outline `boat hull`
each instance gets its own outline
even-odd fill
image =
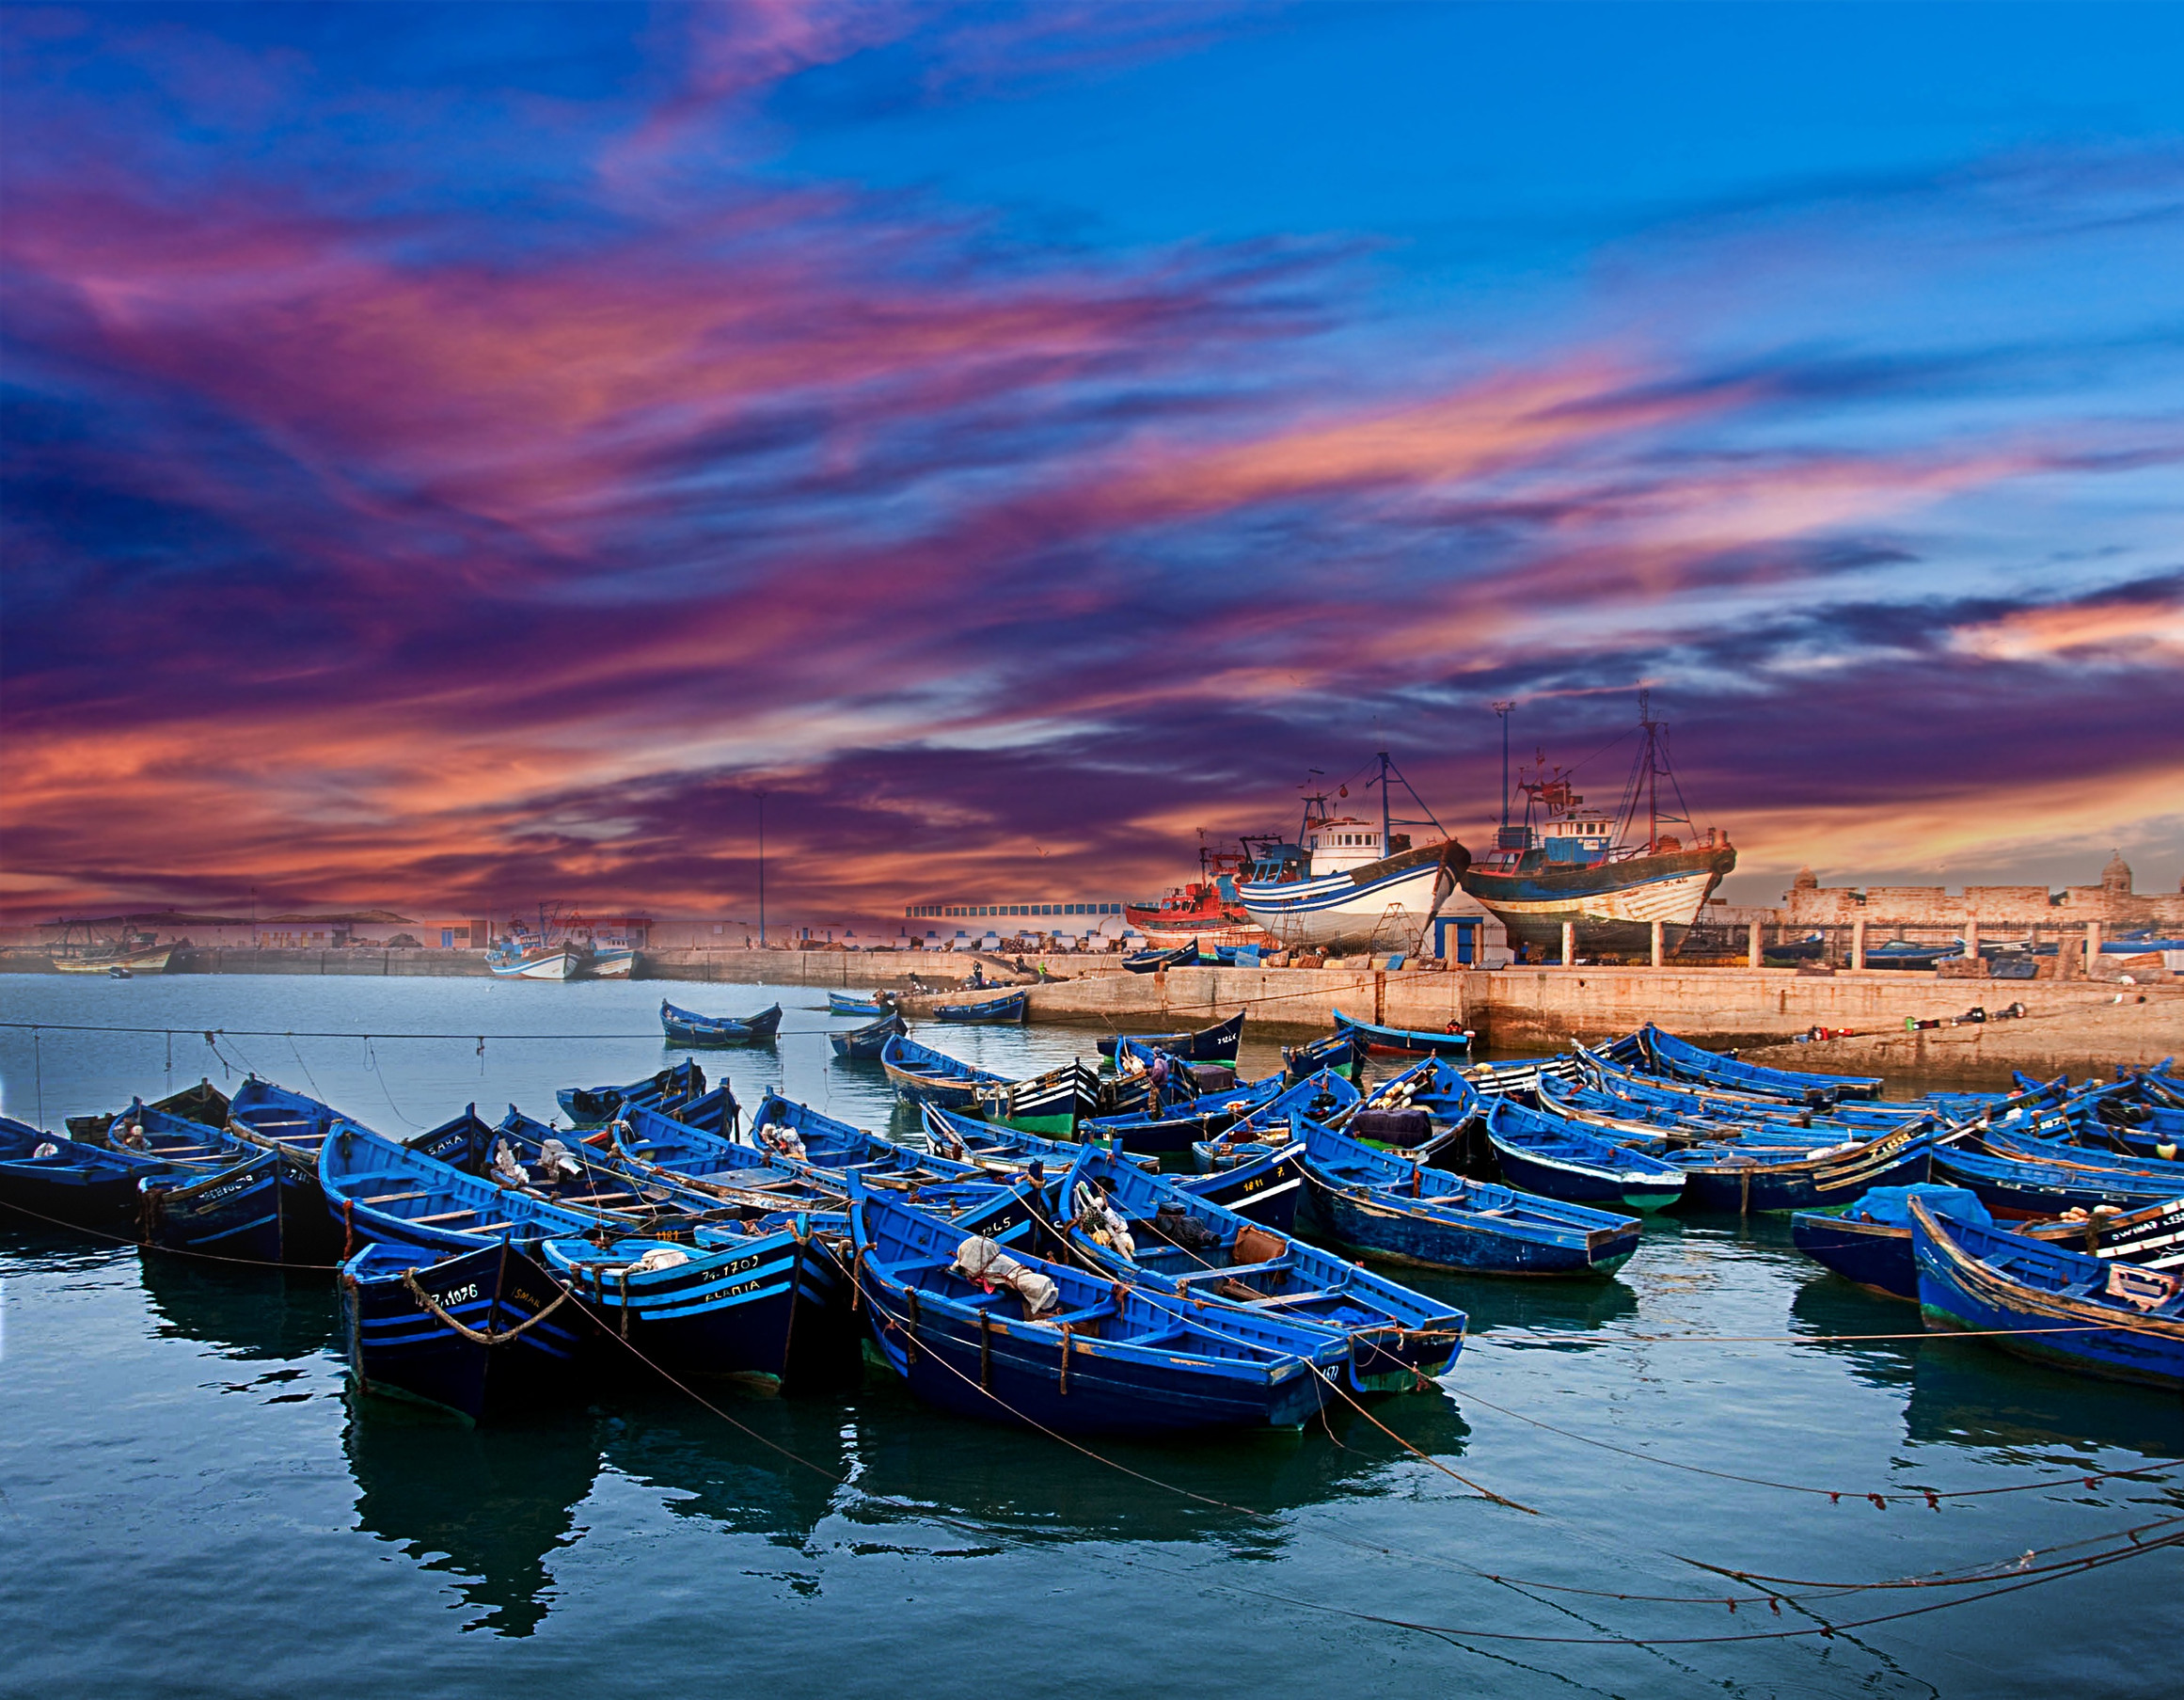
[[[2051,1293],[2011,1279],[1958,1240],[1956,1225],[1921,1212],[1914,1203],[1914,1247],[1922,1316],[1930,1331],[1976,1331],[2001,1351],[2098,1377],[2184,1391],[2184,1320],[2134,1314],[2062,1292]]]
[[[1219,1204],[1263,1226],[1286,1232],[1295,1227],[1305,1188],[1305,1170],[1300,1149],[1292,1145],[1224,1168],[1201,1174],[1166,1177],[1183,1191],[1212,1203]]]
[[[873,1338],[883,1357],[921,1400],[954,1413],[1003,1423],[1031,1422],[1059,1433],[1167,1435],[1228,1428],[1297,1428],[1320,1411],[1327,1396],[1325,1383],[1301,1359],[1267,1374],[1216,1379],[1182,1369],[1168,1374],[1137,1361],[1118,1365],[1103,1357],[1099,1341],[1067,1339],[1054,1328],[1012,1320],[993,1322],[986,1331],[946,1312],[913,1315],[901,1289],[887,1291],[873,1307]]]
[[[1935,1161],[1931,1142],[1923,1133],[1891,1136],[1863,1152],[1820,1162],[1689,1166],[1683,1203],[1693,1211],[1743,1215],[1807,1212],[1849,1205],[1875,1187],[1900,1186],[1928,1180]]]
[[[209,1177],[180,1186],[156,1182],[143,1189],[140,1206],[141,1234],[145,1244],[246,1262],[298,1264],[332,1264],[342,1248],[342,1235],[329,1213],[313,1166],[293,1152],[267,1149]]]
[[[572,1391],[593,1332],[584,1312],[571,1301],[535,1321],[563,1292],[526,1253],[492,1245],[433,1263],[416,1272],[417,1282],[448,1314],[473,1330],[500,1334],[530,1324],[516,1338],[492,1345],[474,1341],[450,1327],[414,1296],[400,1278],[399,1260],[370,1250],[345,1263],[341,1281],[349,1370],[357,1390],[450,1410],[476,1423],[502,1410],[519,1412],[548,1397]]]
[[[609,1331],[628,1342],[647,1361],[677,1376],[747,1378],[777,1387],[842,1380],[855,1363],[854,1336],[847,1323],[847,1290],[826,1256],[794,1234],[772,1234],[748,1248],[691,1252],[688,1263],[664,1270],[622,1277],[602,1268],[602,1254],[584,1242],[549,1241],[541,1253]]]
[[[1253,921],[1284,946],[1353,952],[1380,950],[1416,954],[1423,943],[1431,923],[1452,894],[1469,864],[1468,850],[1451,841],[1409,851],[1355,869],[1290,882],[1247,882],[1239,886],[1239,897]]]
[[[1468,1032],[1441,1033],[1396,1028],[1357,1021],[1337,1009],[1332,1013],[1337,1036],[1350,1035],[1357,1046],[1371,1054],[1456,1057],[1468,1056],[1474,1036]]]
[[[1665,949],[1678,950],[1707,898],[1736,864],[1734,849],[1724,847],[1671,852],[1582,867],[1548,868],[1512,874],[1471,867],[1463,877],[1463,888],[1501,922],[1512,942],[1559,952],[1564,925],[1574,927],[1579,951],[1631,953],[1650,950],[1653,924],[1662,925]]]
[[[562,947],[534,954],[527,954],[518,960],[495,961],[489,959],[490,971],[497,977],[558,981],[564,981],[576,977],[578,957],[573,949]]]
[[[595,949],[587,966],[588,977],[597,978],[628,978],[633,977],[637,952],[630,948]]]
[[[1561,1278],[1608,1276],[1629,1260],[1638,1245],[1637,1223],[1610,1247],[1528,1238],[1495,1232],[1491,1219],[1466,1221],[1405,1211],[1385,1200],[1320,1184],[1309,1190],[1311,1226],[1345,1252],[1369,1263],[1445,1272]]]
[[[1819,1213],[1797,1213],[1792,1219],[1793,1239],[1797,1248],[1843,1278],[1875,1295],[1913,1302],[1918,1299],[1918,1282],[1910,1229]]]
[[[1618,1175],[1605,1169],[1545,1158],[1497,1140],[1494,1148],[1505,1183],[1511,1186],[1545,1197],[1631,1214],[1649,1214],[1669,1209],[1682,1200],[1685,1184],[1684,1177],[1651,1179]]]

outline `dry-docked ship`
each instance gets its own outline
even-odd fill
[[[1656,721],[1650,717],[1647,693],[1640,692],[1640,747],[1620,802],[1612,809],[1588,803],[1559,768],[1519,785],[1527,806],[1522,825],[1503,824],[1494,852],[1464,872],[1463,888],[1503,923],[1513,944],[1559,956],[1565,923],[1574,927],[1575,948],[1584,953],[1635,954],[1650,951],[1653,923],[1662,923],[1666,949],[1677,950],[1711,894],[1736,864],[1726,832],[1693,827],[1667,760]],[[1670,792],[1665,813],[1662,781]]]
[[[1416,797],[1384,751],[1376,756],[1383,805],[1380,820],[1333,813],[1327,794],[1307,796],[1296,843],[1259,841],[1249,879],[1237,882],[1237,896],[1250,919],[1285,945],[1344,952],[1375,951],[1422,953],[1432,920],[1455,892],[1471,858],[1463,845],[1447,836],[1417,846],[1395,825],[1437,825],[1428,810],[1425,820],[1397,821],[1388,811],[1390,779]]]

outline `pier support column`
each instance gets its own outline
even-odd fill
[[[1663,922],[1654,919],[1650,925],[1651,965],[1657,970],[1665,964],[1665,930]]]
[[[1749,923],[1748,945],[1748,965],[1754,970],[1763,966],[1763,923],[1755,919]]]
[[[1853,922],[1850,959],[1850,967],[1855,971],[1862,971],[1865,966],[1865,952],[1866,922],[1862,916]]]
[[[1966,923],[1963,935],[1966,960],[1971,961],[1979,961],[1980,935],[1979,923],[1976,917],[1970,917]]]
[[[2090,920],[2086,923],[2084,966],[2088,977],[2093,977],[2097,968],[2102,946],[2102,923],[2097,920]]]
[[[1561,924],[1561,965],[1567,967],[1575,965],[1575,926],[1573,922],[1566,921]]]

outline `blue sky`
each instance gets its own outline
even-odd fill
[[[1028,858],[1074,885],[1151,893],[1188,870],[1195,836],[1286,820],[1306,768],[1348,771],[1385,738],[1459,834],[1476,840],[1496,805],[1496,696],[1519,700],[1519,742],[1565,759],[1613,738],[1652,686],[1700,806],[1741,846],[1733,897],[1769,898],[1806,862],[1833,881],[2087,881],[2115,845],[2160,888],[2184,876],[2184,563],[2177,545],[2184,425],[2184,8],[2161,7],[885,7],[772,0],[718,7],[12,8],[6,16],[5,293],[9,907],[224,897],[245,881],[305,900],[421,896],[523,905],[543,892],[704,910],[750,883],[751,789],[766,786],[783,901],[847,917],[1017,879]]]

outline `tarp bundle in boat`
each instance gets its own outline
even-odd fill
[[[1914,1197],[1923,1200],[1930,1211],[1987,1228],[1996,1226],[1986,1208],[1975,1193],[1967,1188],[1940,1184],[1919,1184],[1902,1186],[1875,1188],[1864,1194],[1851,1212],[1856,1217],[1886,1226],[1908,1229],[1912,1224],[1907,1202]]]
[[[987,1237],[975,1235],[966,1238],[957,1248],[953,1272],[990,1291],[1003,1286],[1018,1294],[1024,1303],[1026,1319],[1035,1318],[1056,1306],[1060,1291],[1054,1280],[1023,1265],[1006,1254],[997,1243]]]

